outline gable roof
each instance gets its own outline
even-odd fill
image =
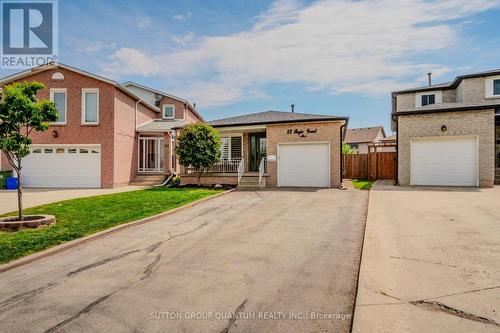
[[[376,127],[357,128],[351,129],[347,129],[346,135],[344,141],[346,143],[364,143],[373,142],[382,130],[383,137],[386,137],[385,132],[383,126],[374,126]]]
[[[137,131],[138,133],[145,132],[165,132],[174,129],[182,128],[183,126],[187,124],[187,120],[168,120],[158,119],[154,119],[138,126]]]
[[[117,82],[108,78],[85,71],[71,66],[56,62],[53,62],[23,71],[4,77],[0,79],[0,85],[4,85],[17,80],[51,69],[58,68],[62,68],[66,70],[74,72],[109,84],[113,86],[126,94],[147,107],[156,112],[160,112],[160,109],[150,104],[143,100],[138,96]]]
[[[146,86],[137,83],[132,81],[128,81],[121,84],[125,87],[127,87],[134,86],[144,90],[148,91],[179,101],[186,104],[189,109],[202,121],[204,121],[203,117],[199,113],[195,108],[188,100],[172,95],[156,89]]]
[[[468,74],[457,76],[453,81],[436,84],[420,87],[415,88],[396,91],[392,92],[392,94],[410,93],[427,91],[436,90],[440,90],[455,89],[460,83],[464,79],[483,77],[487,76],[500,75],[500,69],[494,69],[490,70]]]
[[[215,127],[237,126],[248,125],[259,125],[281,123],[305,122],[308,121],[326,121],[343,120],[347,121],[349,117],[342,117],[330,115],[320,115],[299,113],[280,111],[265,111],[263,112],[255,113],[232,117],[210,121],[207,123]]]

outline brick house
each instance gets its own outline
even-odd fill
[[[452,82],[393,92],[392,97],[392,108],[393,130],[397,131],[398,154],[398,181],[400,185],[430,185],[491,187],[500,180],[500,70],[458,76]]]
[[[207,122],[220,132],[222,140],[221,150],[222,156],[221,161],[212,167],[203,177],[203,183],[239,184],[239,188],[280,187],[339,187],[341,183],[341,145],[347,124],[349,118],[326,115],[319,115],[277,111],[267,111],[211,121]],[[189,168],[181,168],[181,180],[186,183],[196,183],[194,171]]]
[[[135,180],[143,182],[159,182],[168,174],[179,169],[173,151],[175,144],[175,129],[190,123],[204,121],[189,101],[130,82],[122,85],[112,80],[59,63],[54,63],[31,69],[0,79],[0,87],[14,82],[29,81],[40,81],[47,87],[39,92],[39,99],[50,99],[55,102],[60,114],[58,122],[51,124],[48,131],[34,134],[31,154],[23,160],[23,184],[27,187],[100,187],[107,188],[127,185]],[[2,158],[1,170],[11,169],[6,158]]]

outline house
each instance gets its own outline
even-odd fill
[[[175,171],[178,166],[173,151],[175,144],[175,129],[190,123],[204,121],[189,101],[131,82],[122,85],[110,79],[59,63],[53,63],[25,71],[0,79],[0,87],[18,81],[40,81],[47,87],[39,92],[39,98],[53,100],[60,114],[58,122],[51,124],[48,131],[32,133],[31,153],[23,161],[23,185],[27,187],[100,187],[107,188],[127,185],[135,180],[159,182],[168,174]],[[10,169],[7,159],[2,158],[2,169]]]
[[[278,111],[267,111],[211,121],[208,123],[220,132],[222,157],[221,161],[212,167],[203,177],[203,183],[238,184],[242,187],[282,187],[288,186],[299,187],[339,187],[341,183],[341,145],[348,118],[329,115],[320,115]],[[186,183],[196,183],[194,171],[189,168],[182,168],[181,173],[181,180]]]
[[[368,145],[378,142],[386,136],[383,126],[376,126],[374,127],[359,128],[347,129],[347,130],[344,142],[346,143],[359,154],[366,154],[369,152]]]
[[[491,187],[500,180],[500,70],[482,72],[458,76],[451,82],[432,85],[429,74],[429,86],[392,92],[392,107],[393,129],[397,131],[398,153],[398,181],[400,185],[430,185]]]

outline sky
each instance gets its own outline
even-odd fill
[[[456,0],[434,1],[402,0],[374,0],[366,1],[324,0],[316,1],[282,0],[271,1],[251,0],[210,1],[198,0],[169,1],[59,0],[59,62],[123,82],[129,80],[194,101],[200,113],[208,120],[268,110],[290,110],[290,104],[295,104],[296,112],[349,116],[349,128],[383,125],[390,133],[391,91],[425,85],[427,81],[427,72],[433,72],[433,83],[451,81],[457,75],[491,69],[500,68],[500,0]],[[10,75],[15,71],[0,70],[0,76]]]

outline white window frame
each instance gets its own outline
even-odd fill
[[[493,84],[495,80],[500,80],[500,76],[493,76],[485,79],[485,98],[487,99],[500,98],[500,94],[494,94]]]
[[[173,104],[164,104],[162,107],[162,118],[165,119],[175,119],[175,105]],[[173,111],[172,117],[166,117],[165,114],[165,107],[172,107]]]
[[[416,107],[422,107],[422,96],[427,95],[435,95],[435,102],[434,104],[442,104],[442,91],[426,91],[424,92],[420,92],[415,94],[415,103]],[[429,104],[432,105],[434,105],[433,104]]]
[[[66,125],[67,121],[67,101],[68,97],[67,90],[66,88],[51,88],[50,91],[50,99],[53,103],[54,101],[54,93],[64,93],[65,95],[64,115],[64,117],[65,121],[63,122],[58,121],[56,122],[51,123],[51,124],[56,125]]]
[[[81,97],[82,101],[81,118],[81,124],[84,125],[98,125],[99,123],[99,103],[100,105],[99,98],[99,88],[83,88]],[[97,121],[95,122],[86,122],[85,119],[85,94],[88,93],[97,93]]]
[[[231,150],[232,146],[231,139],[233,137],[240,137],[241,139],[241,150],[242,154],[241,158],[243,158],[244,151],[243,150],[244,146],[243,139],[243,134],[239,133],[241,134],[233,134],[221,135],[221,138],[227,138],[228,140],[228,160],[232,160],[233,158],[231,155]],[[222,155],[221,154],[221,159],[223,159]],[[238,158],[240,158],[239,156]]]

